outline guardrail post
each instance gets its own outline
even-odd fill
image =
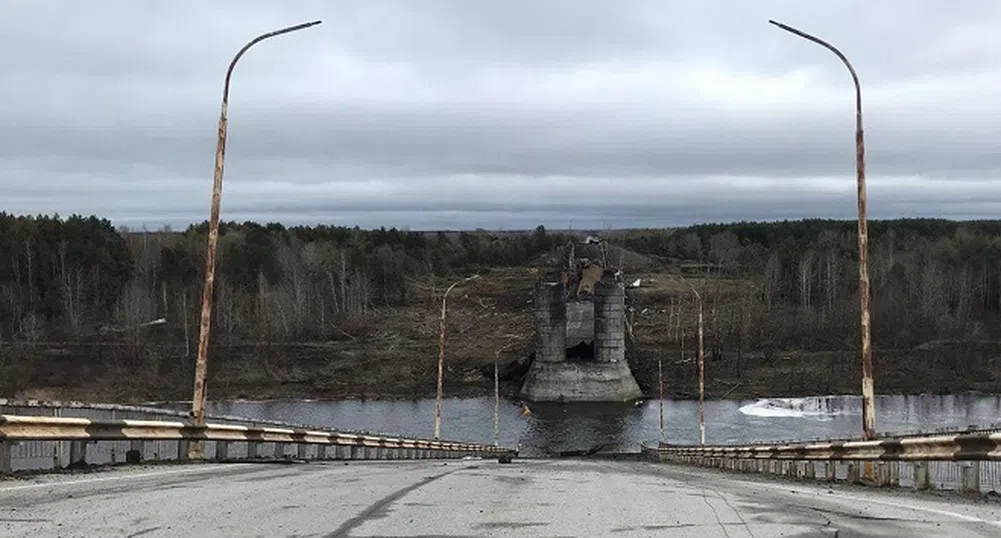
[[[929,467],[929,463],[926,461],[919,461],[914,464],[914,488],[920,490],[927,490],[931,488]]]
[[[857,484],[861,482],[860,471],[858,463],[854,462],[848,462],[847,477],[847,481],[852,484]]]
[[[187,440],[182,440],[177,442],[178,451],[177,456],[177,461],[188,461],[189,457],[189,450],[191,442]]]
[[[0,474],[10,474],[12,471],[11,452],[10,454],[11,443],[8,441],[0,441]]]
[[[892,487],[899,487],[900,479],[900,461],[893,461],[888,463],[889,473],[889,485]]]
[[[309,455],[309,445],[305,443],[298,443],[296,446],[296,454],[298,459],[308,459]]]
[[[888,487],[890,483],[889,471],[887,467],[886,462],[878,462],[876,465],[876,485],[880,487]]]
[[[126,454],[126,463],[138,463],[145,459],[145,440],[132,440],[130,443],[130,449]]]
[[[70,444],[69,467],[73,467],[86,465],[87,441],[71,441]]]
[[[259,449],[261,443],[252,441],[248,441],[247,444],[247,459],[257,459],[259,456]]]
[[[217,441],[215,444],[215,460],[224,460],[228,459],[228,455],[229,443],[225,441]],[[250,456],[249,451],[249,447],[250,443],[248,443],[248,457]]]
[[[969,461],[961,463],[961,479],[963,492],[968,493],[980,493],[980,461]]]
[[[807,479],[814,480],[816,479],[816,467],[814,461],[805,461],[805,476]]]

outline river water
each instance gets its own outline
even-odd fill
[[[518,446],[524,456],[539,456],[567,450],[585,450],[602,444],[606,450],[636,451],[642,443],[655,444],[659,439],[659,400],[648,400],[640,404],[530,404],[531,415],[522,417],[519,403],[501,399],[499,416],[501,445]],[[805,398],[707,401],[705,405],[706,443],[728,443],[857,437],[861,430],[861,398],[853,396],[822,396]],[[413,401],[330,401],[296,400],[209,402],[208,413],[287,422],[326,428],[407,436],[431,437],[433,433],[435,400],[425,399]],[[992,425],[1001,422],[1001,395],[958,394],[944,395],[878,396],[876,402],[876,426],[879,433],[898,433]],[[494,403],[492,398],[445,399],[443,403],[442,439],[489,443],[494,441]],[[699,443],[698,402],[669,400],[664,402],[665,441],[676,443]]]

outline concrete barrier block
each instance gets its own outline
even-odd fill
[[[856,484],[861,483],[861,466],[856,462],[850,462],[848,464],[847,481],[852,484]]]
[[[927,490],[931,489],[931,483],[930,478],[929,465],[927,461],[919,461],[914,464],[914,488],[920,490]]]
[[[980,493],[980,462],[976,461],[968,461],[961,464],[961,485],[963,493]]]
[[[228,459],[229,455],[229,443],[225,441],[217,441],[215,444],[215,460],[224,460]]]
[[[12,472],[11,455],[11,444],[7,441],[0,441],[0,474],[9,474]]]

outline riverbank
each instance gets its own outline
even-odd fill
[[[435,396],[439,345],[440,293],[413,298],[408,306],[372,308],[365,319],[337,325],[323,341],[278,341],[260,334],[253,340],[214,333],[209,358],[209,399],[354,399],[387,400],[426,398]],[[799,309],[774,307],[765,314],[743,309],[738,293],[747,282],[719,279],[708,281],[718,299],[706,305],[705,390],[707,398],[799,397],[820,394],[859,394],[861,375],[854,333],[846,329],[831,337],[805,339],[787,327],[814,328],[817,335],[833,331],[821,328],[836,321],[805,316]],[[0,345],[0,396],[121,402],[191,398],[197,331],[169,323],[144,329],[141,335],[107,334],[71,342],[19,342]],[[538,274],[529,268],[497,270],[449,295],[444,386],[448,396],[475,397],[493,395],[493,363],[498,361],[503,394],[515,398],[535,344],[530,292]],[[631,312],[627,356],[635,377],[648,398],[659,395],[658,361],[662,362],[666,398],[698,398],[694,313],[689,290],[671,275],[652,269],[637,274],[642,285],[627,291]],[[929,339],[914,345],[877,333],[873,336],[875,389],[878,394],[940,394],[973,391],[985,393],[1001,393],[1001,342],[985,339]],[[837,314],[848,320],[852,312]]]
[[[436,350],[434,346],[401,350],[371,349],[366,351],[341,344],[308,344],[228,346],[212,349],[209,377],[209,398],[218,399],[409,400],[436,396]],[[2,350],[9,360],[3,396],[41,399],[128,402],[190,398],[194,366],[194,358],[173,356],[165,349],[147,349],[143,352],[161,356],[154,368],[137,369],[116,358],[126,351],[107,346],[61,344],[11,347]],[[789,351],[743,355],[739,371],[734,357],[706,360],[706,398],[749,399],[771,397],[799,397],[820,394],[858,394],[860,383],[859,363],[853,353]],[[998,393],[1001,388],[988,368],[1001,367],[989,344],[947,354],[940,350],[874,351],[875,390],[880,394],[942,394],[964,392]],[[493,396],[492,363],[466,356],[452,358],[446,364],[444,387],[448,397]],[[692,360],[664,365],[665,398],[690,399],[698,397],[696,363]],[[631,358],[632,367],[646,397],[658,397],[657,363],[649,352]],[[511,356],[500,363],[501,391],[505,398],[516,398],[520,386],[519,369]],[[680,356],[680,349],[668,349],[662,354]]]

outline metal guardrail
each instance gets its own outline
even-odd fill
[[[662,453],[684,456],[694,456],[714,458],[759,459],[822,460],[870,460],[893,461],[944,460],[956,461],[963,460],[980,461],[1001,460],[1001,433],[971,433],[952,435],[916,437],[881,440],[768,445],[754,445],[734,446],[730,445],[682,446],[662,445],[656,449]]]
[[[52,401],[28,399],[24,400],[0,398],[0,414],[32,414],[46,410],[50,411],[56,416],[82,414],[101,415],[107,418],[166,417],[181,419],[191,418],[190,412],[147,405],[138,405],[94,403],[75,401]],[[317,425],[286,422],[265,419],[254,419],[229,415],[207,414],[207,419],[215,422],[262,426],[274,426],[284,428],[313,429],[325,429]],[[373,432],[357,430],[337,430],[343,432],[373,435]]]
[[[513,453],[511,449],[488,445],[418,439],[383,437],[336,432],[215,424],[199,426],[183,422],[132,420],[101,421],[82,418],[33,417],[12,415],[0,415],[0,440],[13,441],[25,440],[40,441],[112,441],[157,440],[273,442],[391,448],[403,448],[468,452],[482,454],[500,454]]]
[[[825,479],[832,482],[838,480],[890,487],[910,485],[917,489],[957,489],[968,492],[1001,491],[1001,434],[986,432],[948,435],[930,435],[866,441],[739,445],[673,445],[664,443],[654,447],[643,446],[642,452],[647,459],[697,465],[735,471],[778,474],[803,479]],[[861,480],[860,467],[864,464],[875,470],[874,476],[868,481]],[[817,464],[822,464],[823,470],[818,473]]]
[[[917,437],[928,437],[933,436],[990,433],[1001,433],[1001,423],[993,423],[985,426],[973,425],[962,428],[950,427],[921,430],[889,432],[880,432],[879,437],[883,439],[899,439]],[[817,437],[805,439],[777,439],[758,442],[746,443],[746,445],[781,445],[862,441],[863,437],[857,435],[848,437]]]
[[[85,465],[115,463],[137,461],[186,460],[188,443],[195,441],[206,442],[206,456],[216,460],[257,459],[269,452],[276,458],[325,459],[422,459],[455,458],[467,456],[496,457],[505,462],[516,456],[517,450],[493,445],[390,436],[287,424],[273,421],[211,415],[209,425],[197,426],[190,422],[188,414],[181,411],[126,405],[0,399],[0,473],[15,471],[55,469]]]
[[[408,449],[422,449],[447,452],[467,452],[481,454],[508,454],[514,452],[510,449],[488,445],[373,436],[311,430],[302,430],[275,428],[257,428],[224,424],[208,424],[201,426],[180,422],[128,420],[110,421],[98,421],[87,419],[40,417],[26,417],[14,415],[0,415],[0,441],[156,441],[161,440],[184,441],[238,441],[262,443],[286,443]]]

